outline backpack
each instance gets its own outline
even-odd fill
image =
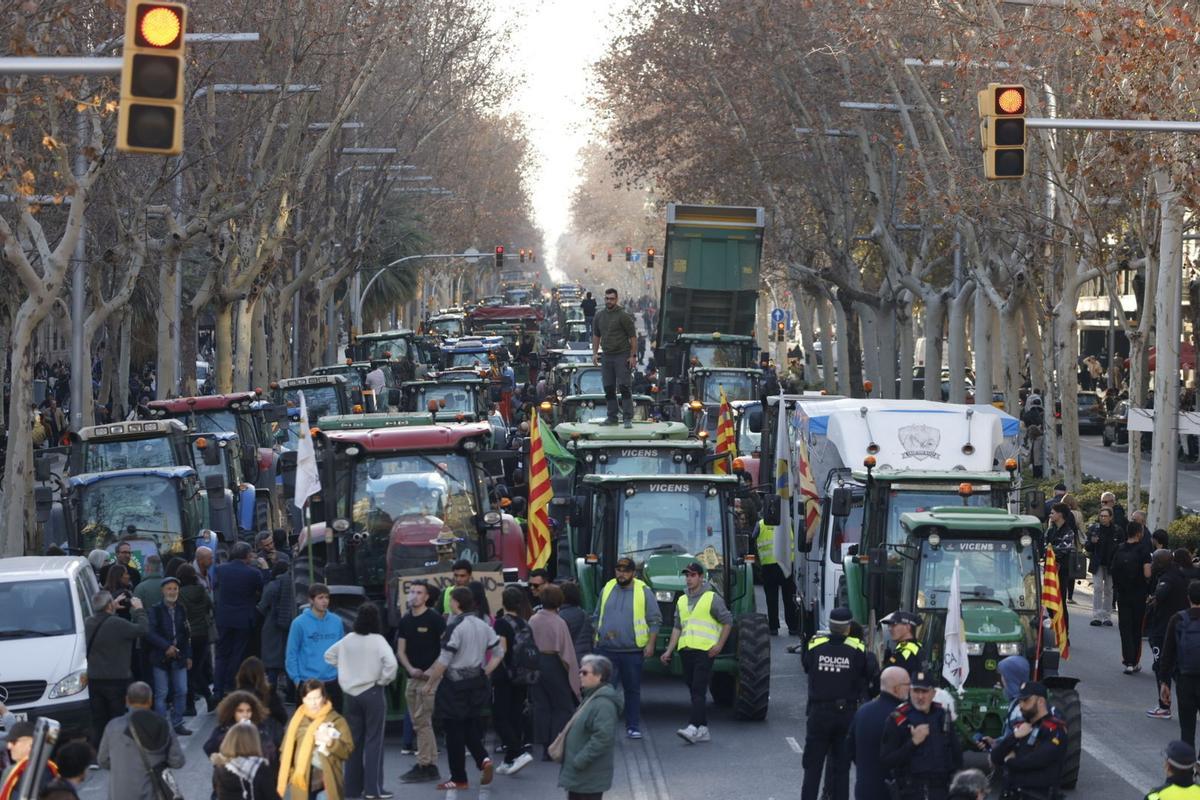
[[[526,686],[536,684],[540,677],[539,663],[540,653],[535,641],[532,630],[527,621],[510,616],[509,620],[514,629],[509,656],[504,662],[510,679],[514,684]]]
[[[1180,673],[1184,675],[1200,675],[1200,619],[1193,619],[1187,610],[1179,612],[1176,623],[1177,666]]]
[[[1044,410],[1041,405],[1034,405],[1025,411],[1022,421],[1029,427],[1036,426],[1040,427],[1044,425]]]

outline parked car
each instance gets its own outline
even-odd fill
[[[1105,405],[1102,397],[1099,393],[1087,391],[1080,391],[1077,398],[1078,428],[1081,433],[1103,433],[1106,423]],[[1055,414],[1057,429],[1061,435],[1061,401],[1055,401]]]
[[[1112,412],[1105,419],[1102,432],[1102,442],[1105,447],[1116,445],[1124,446],[1128,445],[1129,439],[1127,424],[1130,401],[1122,400],[1117,403]],[[1152,436],[1151,432],[1143,432],[1141,440],[1142,450],[1147,451],[1151,448]]]

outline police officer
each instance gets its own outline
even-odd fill
[[[993,746],[990,757],[994,766],[1004,769],[1004,797],[1039,799],[1051,797],[1057,789],[1066,749],[1067,729],[1064,721],[1051,713],[1047,699],[1047,688],[1039,682],[1029,681],[1022,684],[1018,696],[1019,706],[1024,720],[1013,727],[1012,731]]]
[[[933,701],[936,689],[933,673],[919,670],[911,676],[910,700],[898,706],[885,725],[881,742],[880,763],[892,775],[888,782],[894,800],[945,800],[952,775],[962,767],[962,755],[948,709]]]
[[[804,770],[802,800],[817,800],[826,756],[832,759],[831,779],[833,800],[848,800],[850,756],[848,733],[859,701],[873,679],[863,641],[849,635],[852,616],[849,608],[839,607],[830,613],[828,634],[818,634],[810,640],[803,656],[803,664],[808,676],[808,694],[806,740],[802,762]]]
[[[777,635],[780,626],[779,613],[779,594],[782,593],[785,619],[790,635],[799,635],[799,619],[797,606],[795,601],[796,585],[792,575],[785,575],[775,555],[776,526],[768,525],[761,519],[756,523],[754,535],[757,545],[758,561],[761,566],[761,574],[765,594],[769,628],[772,636]],[[789,529],[789,537],[794,547],[794,534]]]
[[[1146,794],[1144,800],[1197,800],[1200,796],[1200,786],[1194,782],[1195,750],[1183,740],[1176,740],[1169,743],[1164,753],[1167,778],[1166,783]]]
[[[923,668],[922,644],[915,640],[915,630],[922,622],[921,617],[912,612],[897,610],[880,620],[890,628],[891,645],[885,650],[882,667],[899,666],[909,671],[910,676]]]

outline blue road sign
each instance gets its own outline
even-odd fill
[[[784,311],[779,308],[774,308],[771,313],[771,319],[774,324],[785,320],[785,316]]]

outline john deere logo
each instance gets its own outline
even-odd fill
[[[998,665],[997,661],[994,659],[988,659],[984,661],[984,666],[987,671],[993,671],[997,669]]]
[[[940,430],[927,425],[915,424],[898,429],[898,438],[905,450],[901,457],[922,460],[938,457],[937,448],[940,442]]]

